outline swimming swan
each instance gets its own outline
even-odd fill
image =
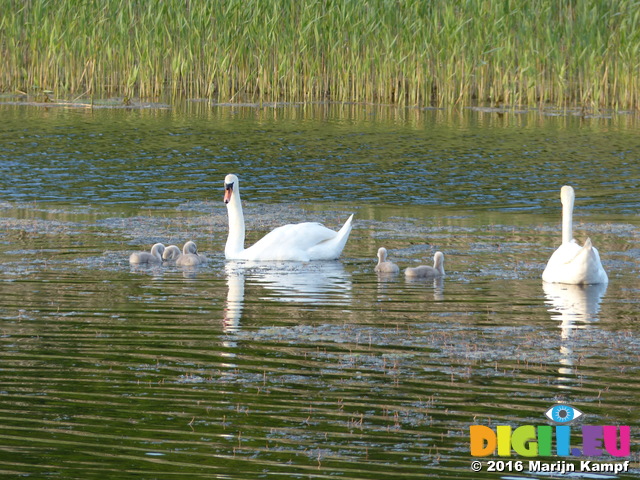
[[[155,243],[152,247],[150,252],[135,252],[130,255],[129,262],[132,264],[143,264],[162,263],[163,259],[162,255],[164,254],[165,246],[161,243]]]
[[[229,231],[225,249],[226,260],[283,261],[333,260],[339,257],[348,239],[352,226],[353,214],[349,218],[338,232],[329,229],[318,223],[310,222],[285,225],[277,228],[266,235],[251,247],[244,249],[245,233],[245,225],[240,196],[239,181],[236,175],[230,174],[225,177],[224,184],[225,188],[224,201],[227,207],[229,223]]]
[[[574,189],[570,186],[562,186],[561,191],[562,215],[562,243],[550,258],[542,275],[543,282],[554,283],[575,284],[575,285],[608,283],[608,277],[602,266],[598,251],[592,244],[589,237],[582,248],[573,238],[572,225],[573,208],[575,197]]]
[[[405,269],[405,276],[412,278],[428,278],[441,277],[445,276],[444,265],[444,254],[439,251],[434,254],[434,267],[426,266],[410,267]]]
[[[378,258],[378,263],[375,268],[375,272],[380,273],[399,273],[399,267],[391,261],[386,261],[387,255],[387,251],[385,247],[380,247],[377,254]]]

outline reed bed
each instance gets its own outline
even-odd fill
[[[640,2],[625,0],[502,0],[498,1],[426,0],[229,0],[207,1],[181,0],[0,0],[0,88],[3,92],[52,90],[58,95],[212,98],[218,101],[315,101],[320,100],[389,103],[404,105],[435,106],[482,104],[505,105],[557,105],[638,109],[640,91]]]

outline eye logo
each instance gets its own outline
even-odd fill
[[[568,424],[572,422],[584,414],[576,408],[564,404],[560,404],[554,406],[550,408],[545,412],[545,416],[552,421],[558,424]]]

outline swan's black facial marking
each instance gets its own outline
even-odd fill
[[[234,182],[230,182],[232,183],[225,183],[225,188],[224,203],[227,204],[229,203],[232,195],[233,190]]]

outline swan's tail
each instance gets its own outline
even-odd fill
[[[608,276],[602,265],[599,253],[596,247],[592,245],[590,238],[586,239],[583,249],[589,258],[588,258],[585,275],[587,279],[586,283],[591,284],[608,283]]]
[[[338,232],[336,239],[338,243],[337,244],[338,255],[341,253],[349,237],[352,227],[353,213],[348,219],[343,226]]]
[[[590,238],[587,238],[582,248],[576,254],[574,258],[567,262],[573,269],[573,275],[576,280],[574,283],[583,284],[599,284],[608,282],[608,276],[602,266],[598,250],[592,244]]]
[[[340,230],[336,233],[335,237],[320,243],[309,251],[311,261],[312,260],[334,260],[339,258],[352,230],[353,213],[345,223]]]
[[[349,235],[352,228],[352,222],[354,215],[353,213],[348,219],[343,226],[338,232],[338,237],[340,237],[345,236],[347,239]]]

